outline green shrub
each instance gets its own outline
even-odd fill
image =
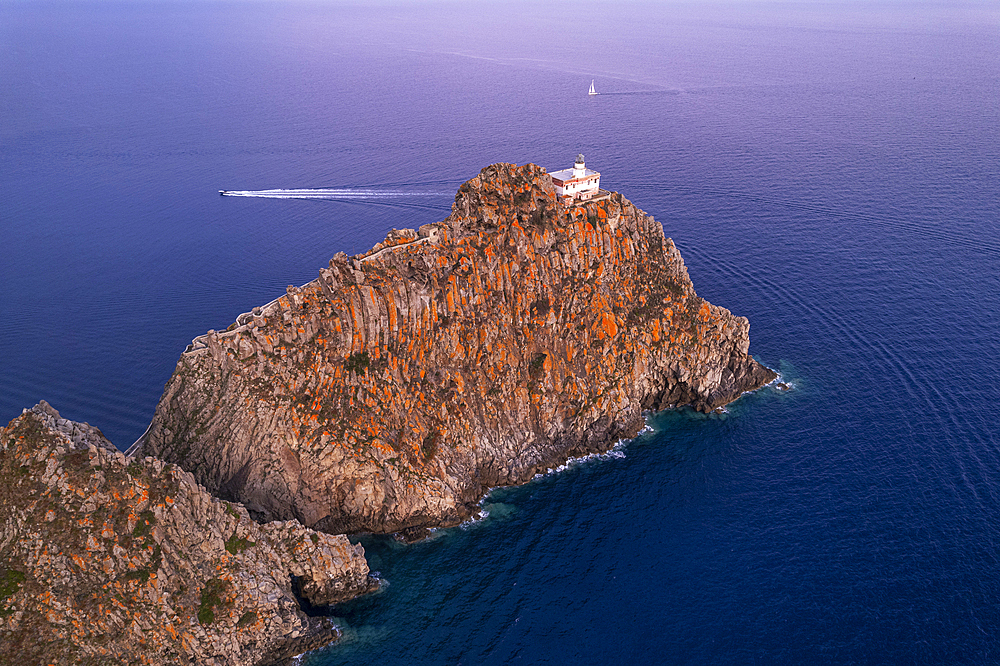
[[[156,518],[152,511],[147,510],[141,513],[132,534],[135,537],[147,537],[151,532],[152,526],[156,525]]]
[[[370,358],[367,352],[357,352],[351,354],[345,359],[344,364],[345,370],[348,372],[355,372],[359,374],[366,373],[370,363]]]
[[[198,621],[203,625],[211,624],[215,618],[214,608],[225,605],[221,595],[228,589],[229,583],[216,577],[207,581],[201,592],[201,602],[197,614]]]
[[[256,542],[251,541],[245,537],[237,537],[236,532],[234,532],[224,545],[228,553],[235,555],[241,553],[249,547],[256,545]]]
[[[133,571],[129,571],[125,576],[125,580],[137,580],[144,585],[149,579],[151,575],[149,569],[140,569]]]
[[[237,622],[237,628],[243,628],[249,626],[257,622],[258,617],[256,611],[248,611],[243,613]]]
[[[25,576],[22,572],[12,569],[6,569],[0,577],[0,600],[5,599],[13,595],[19,590],[21,585],[25,580]]]
[[[441,434],[437,431],[431,431],[424,439],[421,445],[421,450],[425,461],[428,461],[434,457],[438,449],[438,442]]]
[[[14,613],[13,609],[9,609],[4,606],[2,602],[17,592],[25,580],[25,576],[22,572],[12,569],[8,569],[4,570],[0,569],[0,602],[0,617],[6,617]]]
[[[153,551],[149,568],[153,572],[157,572],[162,564],[162,553],[161,546],[157,544]]]
[[[538,353],[529,364],[529,374],[533,377],[539,376],[543,372],[545,360],[548,356],[544,353]]]

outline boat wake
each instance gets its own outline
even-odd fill
[[[319,199],[342,200],[368,200],[390,198],[430,197],[451,196],[449,192],[436,192],[405,190],[390,190],[366,188],[317,188],[315,189],[275,189],[248,191],[242,190],[220,190],[219,193],[224,196],[288,199]]]
[[[599,94],[603,96],[638,96],[661,95],[680,95],[682,91],[676,90],[637,90],[633,91],[627,91],[605,92]]]

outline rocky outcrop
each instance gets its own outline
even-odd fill
[[[619,194],[606,194],[581,205],[558,202],[551,180],[540,167],[499,164],[487,168],[459,189],[451,215],[441,223],[392,233],[364,256],[337,255],[314,281],[240,317],[226,332],[201,336],[183,353],[158,405],[144,450],[181,465],[213,492],[242,502],[260,518],[297,519],[327,532],[418,532],[422,527],[454,524],[468,517],[488,487],[526,482],[538,471],[573,456],[603,450],[640,430],[645,410],[687,405],[707,412],[775,378],[748,355],[748,321],[697,297],[680,255],[659,224]]]
[[[0,430],[0,664],[209,664],[231,666],[283,663],[296,654],[333,641],[338,632],[326,619],[306,617],[296,599],[293,586],[317,606],[373,589],[361,547],[350,544],[345,537],[316,532],[294,521],[259,524],[251,520],[245,508],[213,498],[187,471],[152,458],[126,460],[95,427],[67,421],[43,401]]]

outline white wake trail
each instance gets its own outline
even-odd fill
[[[250,191],[230,190],[220,190],[220,195],[229,196],[270,198],[293,199],[369,199],[449,196],[451,193],[441,192],[367,189],[355,188],[317,188],[315,189],[274,189]]]

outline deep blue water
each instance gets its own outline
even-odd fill
[[[712,417],[677,411],[650,417],[651,430],[616,451],[486,498],[487,519],[407,547],[386,539],[363,539],[371,562],[389,583],[380,594],[335,609],[347,640],[304,658],[305,664],[600,663],[991,664],[1000,659],[1000,60],[1000,11],[987,3],[706,4],[394,5],[38,2],[0,4],[0,421],[45,398],[69,418],[94,423],[123,448],[143,432],[180,352],[192,338],[312,278],[336,251],[362,252],[396,228],[442,219],[457,185],[493,161],[531,162],[562,169],[580,151],[614,188],[656,217],[680,248],[700,296],[751,319],[752,352],[795,386],[788,394],[764,389]],[[218,189],[336,188],[413,194],[336,200],[220,198]],[[586,97],[591,78],[603,95]]]

